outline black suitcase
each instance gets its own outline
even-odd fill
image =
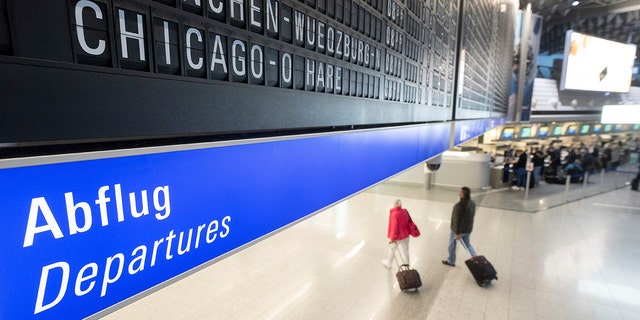
[[[638,191],[639,189],[639,180],[637,176],[636,178],[632,179],[631,184],[631,190]]]
[[[484,256],[480,255],[467,260],[466,259],[465,263],[469,269],[472,274],[478,285],[482,287],[486,286],[490,284],[493,279],[497,280],[498,279],[496,271],[490,262],[484,257]]]
[[[469,259],[465,261],[465,263],[479,286],[483,287],[489,285],[493,279],[498,280],[497,272],[491,263],[482,255],[478,255]],[[469,252],[463,241],[459,240],[460,243],[467,252]]]
[[[409,290],[411,289],[416,290],[423,285],[422,284],[420,276],[417,270],[410,268],[408,263],[405,263],[402,253],[399,253],[402,259],[398,260],[396,254],[398,246],[397,243],[394,242],[389,244],[392,246],[391,250],[393,250],[393,257],[398,267],[398,272],[396,273],[396,277],[401,291]]]

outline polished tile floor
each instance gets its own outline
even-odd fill
[[[630,319],[640,319],[640,193],[622,188],[533,213],[500,209],[479,205],[471,241],[478,253],[486,256],[498,271],[499,280],[486,288],[478,288],[463,262],[466,254],[458,247],[457,267],[449,267],[440,263],[446,254],[451,209],[457,199],[455,192],[433,189],[426,192],[417,186],[411,187],[387,182],[365,191],[267,239],[106,315],[104,319],[433,319]],[[420,272],[424,286],[416,292],[400,292],[395,277],[395,267],[388,271],[381,262],[387,255],[386,233],[388,212],[395,198],[401,198],[423,234],[410,240],[411,265]],[[505,190],[501,195],[507,202],[520,194]]]

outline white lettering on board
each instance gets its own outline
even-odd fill
[[[89,202],[77,200],[72,191],[64,194],[66,212],[69,235],[86,232],[90,230],[93,225],[94,213],[99,211],[99,218],[103,227],[108,226],[110,221],[109,217],[111,212],[107,203],[111,202],[112,198],[107,196],[107,192],[111,190],[109,186],[101,186],[97,192],[97,198],[94,202],[97,207],[93,207]],[[45,233],[51,233],[56,240],[64,236],[59,224],[45,197],[32,198],[24,239],[23,247],[33,246],[35,236]],[[159,186],[154,189],[152,198],[155,211],[154,217],[158,220],[163,220],[170,216],[171,211],[170,207],[169,186]],[[149,215],[150,204],[148,200],[147,190],[142,190],[138,193],[134,192],[129,192],[129,212],[131,217],[138,218]],[[124,201],[120,184],[114,184],[113,198],[115,202],[117,222],[123,222],[125,218],[123,205]],[[45,224],[37,225],[39,215],[44,218]],[[79,220],[84,221],[82,225],[77,224]],[[137,207],[140,200],[141,210]],[[83,219],[76,219],[79,215]]]

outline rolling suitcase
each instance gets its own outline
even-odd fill
[[[401,259],[399,261],[396,254],[398,246],[396,243],[391,243],[393,253],[393,257],[398,267],[398,271],[396,275],[399,286],[402,291],[413,289],[413,290],[417,290],[422,284],[419,273],[414,269],[410,268],[408,263],[405,263],[404,258],[400,252]]]
[[[497,273],[495,269],[491,263],[482,255],[479,255],[466,260],[465,263],[479,286],[483,287],[489,285],[493,279],[498,280]],[[459,241],[465,250],[470,254],[469,250],[461,239]]]

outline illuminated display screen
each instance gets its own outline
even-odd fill
[[[547,137],[549,133],[549,127],[547,126],[543,126],[538,128],[537,135],[539,137]]]
[[[571,125],[567,127],[566,135],[575,135],[577,132],[577,126],[573,125]]]
[[[622,131],[623,126],[620,124],[616,124],[614,127],[614,131],[618,132],[621,131]]]
[[[632,126],[632,130],[640,130],[640,124],[635,124]]]
[[[598,133],[602,132],[602,125],[600,124],[595,124],[593,127],[593,133]]]
[[[562,90],[582,90],[608,92],[628,92],[631,86],[632,74],[636,52],[636,46],[612,41],[568,30],[566,35],[565,42],[565,48],[560,88]]]
[[[530,138],[531,136],[532,128],[530,127],[523,127],[520,129],[520,133],[519,138]]]
[[[590,133],[591,125],[587,124],[583,124],[580,129],[580,134],[588,134]]]
[[[613,125],[611,124],[606,124],[604,127],[604,132],[611,132],[613,128]]]
[[[561,126],[555,126],[553,132],[553,136],[559,136],[563,135],[563,127]]]
[[[502,132],[501,139],[513,139],[514,137],[515,129],[513,128],[504,128]]]

